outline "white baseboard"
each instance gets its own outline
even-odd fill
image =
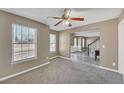
[[[103,69],[115,72],[119,73],[119,71],[117,70],[105,67],[92,64],[92,66],[102,69]],[[71,58],[60,56],[57,57],[63,58],[69,60],[71,60]],[[91,64],[85,63],[89,65]]]
[[[1,78],[0,77],[0,81],[3,81],[8,79],[22,74],[36,69],[44,66],[50,64],[50,62],[48,62],[43,64],[42,64],[38,66],[31,68],[28,69],[15,74],[11,75]],[[95,65],[92,65],[92,66],[103,69],[110,71],[116,72],[119,73],[119,72],[120,71],[109,68]],[[57,56],[49,58],[51,60],[58,57],[68,60],[71,60],[71,58],[60,56]]]
[[[96,67],[107,70],[119,73],[119,71],[114,69],[109,68],[101,66],[96,66]]]
[[[0,78],[0,81],[3,81],[8,79],[22,74],[36,69],[44,66],[50,64],[50,62],[48,62],[34,67],[32,68],[30,68],[26,70],[16,73],[12,75],[6,76],[2,78]]]
[[[117,70],[105,67],[96,65],[91,65],[93,66],[97,68],[98,68],[110,71],[114,72],[119,73],[119,71]],[[61,56],[56,56],[51,59],[53,59],[59,57],[64,59],[72,61],[70,60],[72,59],[67,57]],[[123,76],[123,83],[124,81],[124,74]],[[91,64],[85,63],[89,65]],[[121,74],[122,73],[120,73],[120,74]]]
[[[72,60],[70,58],[62,56],[56,56],[49,58],[50,60],[60,57],[58,58],[62,58],[68,60]]]
[[[58,56],[58,57],[63,58],[67,60],[71,60],[71,58],[66,57],[62,56]]]
[[[60,56],[55,56],[48,59],[50,59],[51,60],[56,58]]]

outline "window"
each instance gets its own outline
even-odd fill
[[[56,50],[56,34],[50,34],[50,52],[55,52]]]
[[[21,61],[28,59],[36,58],[37,56],[37,33],[36,35],[37,30],[34,28],[32,28],[20,25],[14,24],[12,26],[12,51],[13,49],[12,56],[12,62],[16,62]]]
[[[82,38],[82,47],[85,48],[85,38]]]
[[[78,37],[78,49],[81,49],[81,37]]]
[[[77,46],[77,38],[75,36],[74,41],[74,48],[78,47]]]

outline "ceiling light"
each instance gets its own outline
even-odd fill
[[[68,20],[64,20],[63,23],[63,25],[69,25],[69,21]]]

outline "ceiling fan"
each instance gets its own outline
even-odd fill
[[[61,20],[54,25],[55,26],[56,26],[60,24],[61,23],[63,23],[70,27],[73,25],[69,22],[70,20],[77,21],[84,21],[84,18],[80,18],[76,17],[77,18],[73,17],[70,17],[71,8],[70,10],[70,8],[65,8],[64,10],[64,14],[60,17],[47,17],[50,18],[55,19],[59,19]]]

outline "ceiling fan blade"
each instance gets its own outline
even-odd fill
[[[84,18],[68,18],[71,20],[80,21],[84,21]]]
[[[48,18],[59,19],[63,19],[60,17],[46,17]]]
[[[71,10],[72,9],[66,8],[64,10],[64,16],[69,17]]]
[[[60,21],[53,26],[55,26],[59,25],[63,20]]]

